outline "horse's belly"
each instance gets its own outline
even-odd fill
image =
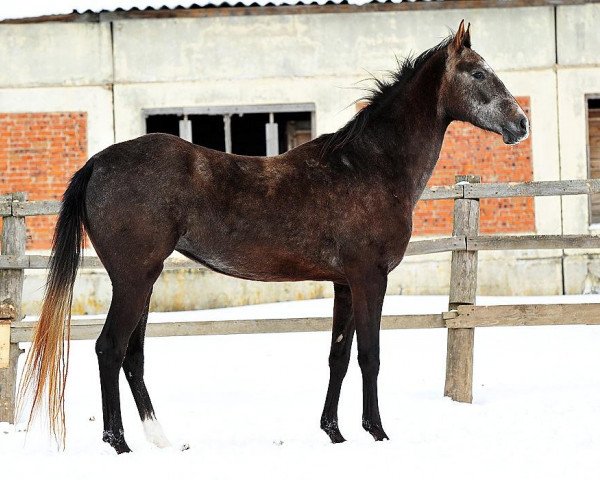
[[[255,245],[229,245],[219,248],[210,248],[193,245],[185,239],[181,239],[176,246],[176,250],[213,270],[233,277],[251,280],[266,281],[341,280],[342,276],[332,264],[321,259],[315,259],[272,247],[263,247]]]

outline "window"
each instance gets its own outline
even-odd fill
[[[600,96],[587,99],[588,138],[588,164],[589,178],[596,179],[600,179]],[[600,194],[589,195],[590,203],[590,224],[600,224]]]
[[[314,104],[291,104],[289,105],[264,105],[221,107],[203,107],[152,109],[145,110],[146,124],[146,133],[162,132],[177,135],[196,144],[227,152],[244,155],[277,155],[308,141],[315,137]]]

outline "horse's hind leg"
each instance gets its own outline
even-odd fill
[[[161,448],[170,446],[169,442],[165,436],[160,425],[157,421],[150,397],[144,381],[144,339],[147,322],[150,299],[149,294],[144,310],[137,326],[132,334],[128,344],[123,364],[123,369],[127,380],[130,386],[139,414],[144,426],[144,430],[148,441]]]
[[[328,435],[333,443],[340,443],[346,441],[339,430],[338,421],[338,405],[342,383],[347,371],[355,328],[352,313],[352,302],[350,289],[347,285],[334,284],[335,291],[331,348],[329,357],[330,377],[325,404],[321,419],[321,427]]]
[[[121,415],[119,392],[119,373],[124,360],[130,337],[136,328],[144,311],[155,277],[151,281],[144,275],[139,275],[136,282],[113,282],[113,297],[104,327],[96,343],[96,351],[98,358],[102,396],[103,417],[104,423],[103,440],[108,443],[119,453],[129,452],[130,450],[125,440]]]

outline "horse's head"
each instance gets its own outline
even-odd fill
[[[465,121],[483,129],[500,134],[506,144],[515,144],[527,138],[529,131],[529,122],[521,108],[502,82],[481,56],[471,49],[469,25],[466,29],[462,20],[457,32],[447,47],[447,55],[446,68],[440,88],[440,94],[438,108],[443,109],[441,113],[451,120]]]

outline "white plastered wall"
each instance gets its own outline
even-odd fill
[[[112,81],[112,70],[110,25],[106,23],[65,23],[49,22],[26,24],[5,24],[0,27],[0,58],[3,66],[0,70],[0,87],[32,87],[66,85],[102,85]]]
[[[220,17],[185,19],[118,21],[114,24],[116,138],[120,140],[144,133],[142,108],[272,103],[313,102],[317,108],[317,134],[337,129],[354,114],[353,102],[362,95],[359,82],[371,73],[381,77],[383,71],[396,68],[395,56],[401,57],[430,48],[448,34],[448,27],[456,27],[463,17],[473,22],[473,39],[476,48],[499,72],[551,68],[554,62],[554,11],[550,7],[518,8],[518,17],[512,9],[488,9],[388,12],[352,14],[332,14]],[[522,42],[519,31],[530,31],[535,48]],[[530,81],[527,90],[534,90]],[[527,95],[529,91],[517,93]]]

